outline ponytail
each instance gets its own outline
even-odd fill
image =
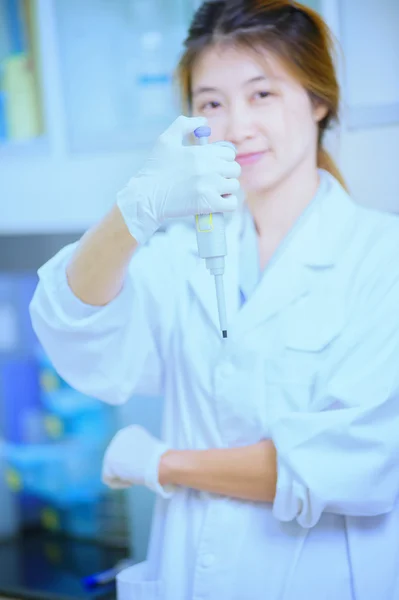
[[[335,162],[330,155],[323,146],[319,146],[318,150],[317,159],[317,164],[318,168],[324,169],[332,175],[341,185],[347,192],[349,191],[347,185],[343,176],[340,171]]]

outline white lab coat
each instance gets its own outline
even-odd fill
[[[224,344],[219,333],[214,283],[197,255],[194,231],[179,224],[136,253],[123,292],[105,308],[95,309],[84,305],[72,295],[65,278],[65,264],[74,247],[67,247],[40,270],[40,282],[31,305],[33,326],[59,373],[76,388],[112,404],[124,403],[134,393],[163,395],[165,402],[163,437],[172,447],[198,449],[247,445],[271,437],[278,452],[278,486],[274,504],[241,501],[182,488],[169,500],[158,498],[147,561],[123,572],[118,581],[119,600],[399,600],[399,218],[355,205],[333,177],[328,177],[327,191],[273,265],[267,269],[248,302],[238,309],[238,279],[240,212],[228,224],[228,254],[225,278],[230,336]]]

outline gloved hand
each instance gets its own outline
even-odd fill
[[[127,185],[117,196],[117,204],[131,234],[140,244],[144,244],[167,218],[177,218],[200,214],[234,211],[238,203],[235,194],[239,188],[238,178],[242,169],[235,160],[236,152],[231,144],[220,142],[212,144],[187,146],[183,145],[184,138],[198,127],[207,124],[203,117],[191,118],[180,116],[160,137],[152,153],[139,173],[131,179]]]
[[[169,448],[168,446],[153,436],[142,427],[137,425],[132,425],[120,430],[111,441],[104,455],[102,471],[102,481],[111,488],[118,489],[128,488],[135,484],[146,486],[165,498],[171,497],[175,490],[174,486],[161,486],[158,479],[159,462],[161,457]]]

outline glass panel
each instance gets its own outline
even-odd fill
[[[0,143],[28,140],[39,137],[43,132],[43,124],[38,69],[37,41],[34,20],[36,5],[35,0],[0,0]]]
[[[70,145],[73,151],[128,149],[149,141],[164,129],[179,111],[172,81],[173,72],[180,53],[192,10],[192,4],[186,0],[88,0],[58,0],[55,3],[62,77]]]
[[[302,0],[302,4],[311,8],[314,10],[319,12],[320,14],[322,11],[321,4],[321,0]]]
[[[321,13],[322,11],[321,7],[322,1],[323,0],[301,0],[300,4],[302,4],[311,8]],[[204,0],[193,0],[193,4],[195,9],[199,8],[202,4],[203,4]]]

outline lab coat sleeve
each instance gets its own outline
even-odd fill
[[[271,428],[271,436],[277,451],[277,489],[273,507],[275,518],[284,521],[295,520],[304,527],[312,527],[317,523],[323,511],[352,516],[374,516],[391,511],[397,499],[399,490],[399,279],[379,288],[352,319],[338,345],[321,393],[323,410],[311,412],[294,412],[277,419]]]
[[[122,290],[116,298],[104,307],[95,307],[84,304],[71,292],[66,275],[66,267],[76,245],[67,246],[39,270],[39,282],[30,306],[32,324],[38,338],[58,373],[73,387],[83,393],[116,405],[127,401],[133,394],[163,395],[163,363],[161,346],[171,329],[171,314],[174,304],[172,296],[175,289],[168,258],[166,234],[158,234],[149,245],[138,250],[133,258]]]

